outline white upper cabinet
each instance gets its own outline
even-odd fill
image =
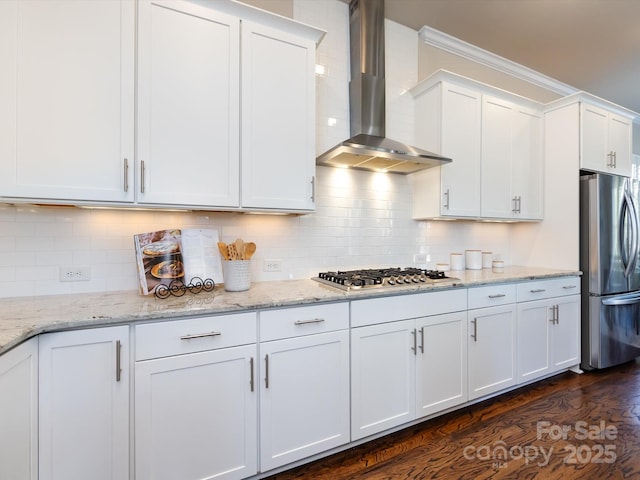
[[[543,193],[544,173],[543,138],[543,115],[540,109],[517,105],[513,119],[512,127],[513,141],[512,145],[511,188],[510,200],[512,217],[516,218],[534,220],[542,220],[544,213]]]
[[[585,102],[581,102],[580,114],[581,128],[581,168],[602,172],[616,174],[630,177],[632,173],[631,164],[632,123],[633,119],[596,106]]]
[[[416,146],[426,150],[436,152],[454,160],[449,164],[421,171],[411,175],[414,186],[413,218],[432,218],[437,217],[474,218],[480,215],[481,95],[478,91],[446,82],[442,82],[416,96],[416,131],[415,140]]]
[[[511,193],[511,181],[513,145],[513,139],[511,134],[515,109],[515,105],[510,102],[484,94],[482,104],[482,135],[481,160],[482,164],[481,185],[481,217],[501,218],[510,217],[512,212],[510,201]]]
[[[482,145],[481,218],[494,218],[530,220],[541,220],[543,216],[542,191],[543,160],[542,153],[542,115],[541,110],[488,95],[483,95],[482,124]]]
[[[315,154],[315,42],[249,21],[242,21],[242,79],[241,150],[242,206],[248,208],[310,210],[314,209]]]
[[[181,0],[103,0],[81,1],[49,0],[9,0],[0,2],[0,60],[4,66],[0,78],[0,197],[44,203],[128,205],[215,210],[270,210],[299,212],[314,210],[315,160],[315,48],[325,32],[238,2],[193,2]]]
[[[0,79],[0,196],[17,198],[50,199],[66,203],[93,201],[131,201],[134,197],[131,183],[134,148],[134,25],[135,3],[129,0],[78,2],[55,0],[11,0],[0,2],[0,61],[3,65]]]
[[[416,145],[452,158],[452,163],[412,174],[414,200],[413,215],[416,219],[447,217],[467,219],[482,218],[532,220],[542,220],[542,177],[543,173],[542,140],[543,136],[541,108],[536,102],[448,72],[440,71],[411,90],[416,99]]]
[[[152,204],[237,207],[239,202],[239,113],[240,63],[240,19],[188,2],[168,2],[140,1],[139,5],[138,54],[138,144],[136,194],[139,203]]]

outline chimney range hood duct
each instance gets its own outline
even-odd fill
[[[319,165],[326,165],[405,174],[449,163],[451,159],[392,140],[385,137],[385,73],[384,0],[350,0],[350,57],[351,63],[350,100],[350,119],[351,137],[319,156],[315,162]]]

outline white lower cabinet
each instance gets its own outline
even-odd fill
[[[129,326],[118,326],[44,334],[39,339],[39,480],[126,480],[129,476]]]
[[[256,313],[243,314],[196,318],[136,326],[135,401],[135,479],[140,480],[166,480],[241,479],[257,473],[257,427],[256,340]]]
[[[260,470],[264,472],[333,448],[349,442],[349,303],[342,303],[266,311],[260,313]]]
[[[15,480],[38,480],[38,338],[36,337],[14,348],[0,357],[0,479]]]
[[[442,292],[390,297],[352,302],[351,361],[351,439],[357,440],[465,402],[467,398],[466,323],[466,289]]]
[[[460,404],[466,401],[468,397],[467,388],[467,350],[466,346],[467,332],[466,312],[452,313],[417,319],[416,324],[416,331],[418,346],[416,354],[416,393],[417,397],[416,412],[416,417],[426,416]]]
[[[518,382],[522,383],[580,364],[580,282],[578,276],[559,279],[522,283],[518,285],[518,298],[524,300],[518,303],[517,322]]]
[[[468,334],[468,358],[469,400],[476,399],[499,391],[512,386],[516,384],[516,354],[515,350],[516,330],[516,308],[515,304],[516,294],[516,284],[499,285],[469,289]]]
[[[351,416],[351,439],[357,440],[405,423],[415,419],[415,361],[414,354],[411,350],[415,320],[404,320],[352,329],[351,336],[352,377],[351,382],[352,397]]]

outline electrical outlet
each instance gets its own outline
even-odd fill
[[[60,281],[63,282],[90,281],[90,266],[76,266],[74,267],[61,267],[60,272]]]
[[[417,264],[425,264],[427,261],[427,254],[420,253],[422,254],[414,254],[413,259],[414,263]]]
[[[282,261],[280,260],[269,260],[265,259],[263,263],[263,271],[268,272],[280,272],[282,268],[282,264],[281,266]]]

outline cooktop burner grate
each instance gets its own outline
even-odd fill
[[[428,284],[445,280],[456,280],[456,279],[445,276],[445,272],[411,267],[406,268],[391,268],[320,272],[314,280],[326,284],[345,290],[380,287],[390,287],[415,284]]]

